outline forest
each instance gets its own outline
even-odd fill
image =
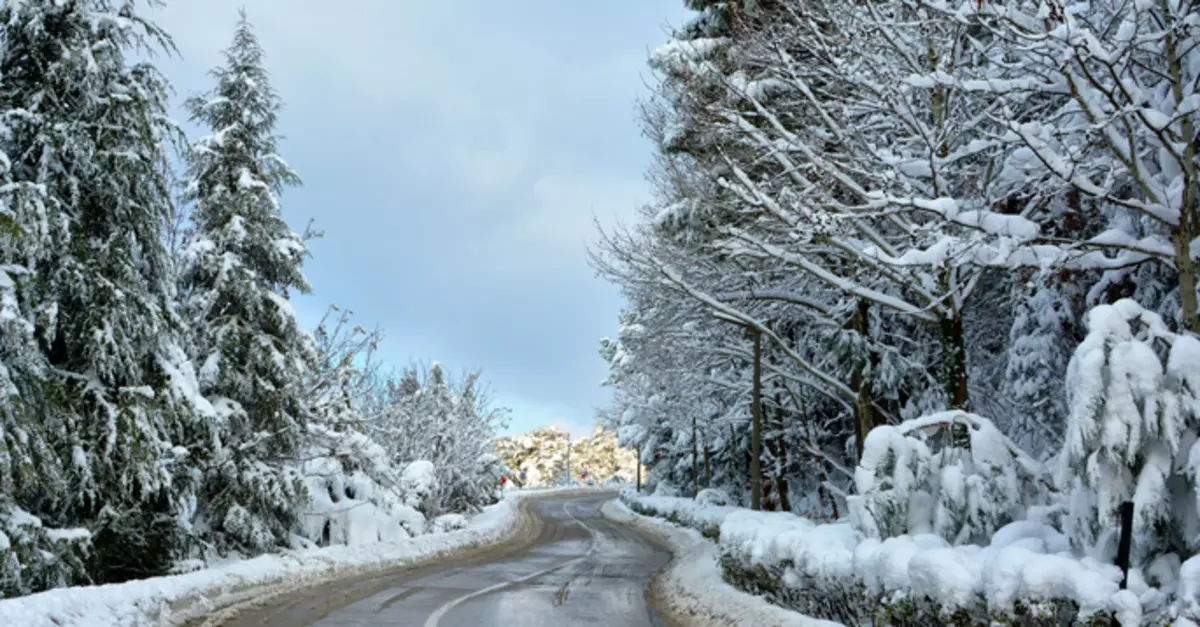
[[[854,542],[940,536],[941,545],[986,547],[1006,525],[1029,520],[1069,539],[1071,554],[1114,564],[1121,527],[1132,527],[1132,563],[1154,586],[1180,576],[1180,563],[1200,550],[1197,479],[1200,424],[1200,315],[1197,308],[1200,66],[1200,16],[1189,2],[944,2],[940,0],[687,0],[696,15],[649,57],[658,87],[639,107],[644,129],[658,148],[648,176],[656,195],[630,224],[603,229],[591,262],[627,296],[617,336],[600,343],[615,398],[600,417],[649,467],[662,495],[703,495],[721,489],[740,507],[788,510],[817,520],[851,520]],[[777,585],[816,592],[827,581],[785,579]],[[762,547],[752,560],[793,560]]]
[[[280,154],[276,123],[283,99],[272,89],[264,53],[244,12],[206,93],[188,95],[182,107],[204,136],[186,137],[172,117],[171,86],[153,63],[156,56],[178,53],[170,36],[141,12],[158,0],[13,0],[0,3],[0,599],[67,585],[98,584],[194,570],[218,562],[285,549],[394,539],[447,528],[495,499],[502,463],[492,452],[492,436],[507,423],[507,411],[494,407],[477,372],[455,376],[439,364],[391,370],[377,358],[382,332],[357,325],[349,309],[333,306],[314,331],[302,329],[289,299],[312,290],[301,270],[318,231],[294,232],[283,219],[282,192],[302,182]]]

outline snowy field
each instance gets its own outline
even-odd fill
[[[464,549],[506,541],[515,531],[519,520],[518,505],[523,499],[565,492],[612,491],[612,486],[551,488],[506,491],[504,500],[469,520],[465,529],[418,536],[395,541],[337,546],[271,554],[186,574],[133,581],[120,584],[56,589],[0,602],[0,625],[28,627],[72,626],[105,627],[176,624],[244,600],[342,578],[436,560]]]

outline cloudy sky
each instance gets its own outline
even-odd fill
[[[414,0],[172,0],[153,17],[173,35],[182,57],[158,60],[181,98],[208,87],[206,74],[228,43],[239,7],[244,5],[266,51],[275,86],[287,103],[280,122],[283,154],[306,182],[283,197],[285,216],[298,230],[312,217],[326,235],[311,246],[314,257],[305,268],[315,292],[296,304],[302,320],[312,326],[330,302],[353,309],[361,323],[385,328],[384,358],[392,364],[439,361],[454,369],[482,367],[500,403],[513,409],[513,431],[554,424],[588,432],[608,394],[598,385],[606,369],[595,351],[600,338],[614,333],[621,297],[587,267],[586,244],[594,239],[592,216],[607,224],[630,215],[649,195],[642,176],[653,147],[640,134],[633,107],[651,77],[645,65],[646,55],[688,16],[681,0],[627,0],[616,2],[548,0],[418,2]]]

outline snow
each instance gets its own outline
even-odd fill
[[[409,505],[402,503],[393,492],[377,489],[377,483],[361,472],[344,473],[341,462],[331,457],[320,457],[304,463],[302,470],[310,501],[299,514],[302,536],[316,545],[339,544],[352,545],[376,542],[393,542],[424,534],[427,527],[424,516]]]
[[[62,541],[69,542],[76,541],[89,540],[93,534],[85,528],[71,528],[69,529],[46,529],[46,535],[50,540],[55,542]]]
[[[675,624],[687,624],[699,627],[740,625],[755,626],[842,627],[840,623],[813,618],[772,605],[763,599],[738,590],[723,580],[719,564],[716,546],[693,530],[632,512],[620,501],[605,504],[601,511],[610,520],[631,525],[657,538],[669,547],[674,556],[673,560],[653,583],[651,593],[661,610],[675,619]]]
[[[464,529],[384,542],[291,551],[268,555],[184,574],[140,580],[120,584],[55,589],[37,594],[0,601],[0,625],[20,625],[24,627],[132,627],[181,623],[198,616],[210,616],[218,608],[331,580],[435,561],[459,550],[505,541],[517,528],[519,503],[524,499],[560,491],[556,490],[525,490],[510,492],[504,500],[469,520]],[[78,531],[62,531],[62,537],[77,535]]]
[[[657,513],[662,516],[677,520],[687,526],[702,530],[710,530],[715,534],[719,529],[726,516],[737,511],[736,507],[700,504],[690,499],[661,495],[657,493],[651,496],[641,496],[636,499],[638,506]],[[656,489],[663,488],[668,482],[660,481]],[[623,493],[626,497],[633,494],[628,487]]]
[[[873,595],[898,594],[905,598],[931,598],[945,608],[997,612],[1012,611],[1016,601],[1064,599],[1077,602],[1082,617],[1103,611],[1126,617],[1141,616],[1143,606],[1137,595],[1124,594],[1119,588],[1121,573],[1115,566],[1072,554],[1066,536],[1045,523],[1022,519],[997,529],[986,546],[967,544],[953,546],[938,535],[927,533],[905,534],[883,539],[863,537],[848,520],[820,524],[791,514],[702,505],[685,498],[637,495],[626,489],[621,499],[639,511],[684,524],[697,539],[701,537],[695,530],[714,523],[719,527],[719,552],[746,568],[782,569],[784,582],[824,589],[856,589],[861,585]],[[1193,575],[1195,588],[1180,597],[1193,598],[1200,605],[1200,557],[1182,569],[1182,579]],[[687,550],[712,555],[712,543],[690,545]],[[1135,568],[1130,578],[1142,576]]]
[[[405,497],[406,504],[414,508],[418,508],[425,502],[436,487],[436,473],[433,463],[425,460],[419,460],[411,463],[403,470],[401,477],[401,490]]]
[[[440,533],[467,528],[467,519],[460,514],[446,514],[435,518],[432,522],[432,527],[436,533]]]

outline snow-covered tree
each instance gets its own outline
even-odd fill
[[[1075,342],[1077,314],[1071,297],[1063,292],[1063,287],[1045,279],[1036,282],[1031,290],[1018,294],[1015,303],[1016,314],[1011,327],[1006,360],[1005,385],[1006,398],[1013,404],[1019,417],[1010,426],[1010,436],[1026,450],[1043,452],[1058,448],[1067,423],[1066,391],[1060,382],[1070,360],[1071,347]]]
[[[1111,557],[1115,552],[1116,515],[1122,502],[1134,503],[1134,562],[1143,564],[1164,553],[1189,554],[1196,550],[1200,522],[1196,515],[1197,490],[1194,456],[1200,416],[1200,341],[1189,335],[1174,335],[1158,315],[1127,299],[1093,308],[1087,315],[1088,334],[1072,358],[1065,380],[1071,417],[1060,459],[1059,482],[1069,495],[1066,531],[1079,550],[1096,551],[1100,556]]]
[[[855,484],[858,494],[849,498],[852,524],[866,537],[885,538],[906,534],[937,533],[950,543],[986,545],[994,532],[1011,522],[1023,519],[1031,507],[1045,505],[1051,480],[1044,467],[1018,448],[989,421],[977,415],[954,411],[933,414],[892,426],[877,427],[868,438],[867,449],[856,471]]]
[[[25,528],[79,527],[86,530],[64,536],[70,543],[90,536],[88,576],[77,572],[78,559],[40,564],[47,554],[35,555],[27,570],[33,580],[17,584],[17,590],[81,580],[112,581],[165,571],[179,547],[176,497],[187,487],[188,450],[181,447],[190,421],[191,401],[176,374],[188,368],[178,345],[181,327],[173,309],[174,295],[165,224],[175,215],[169,186],[170,144],[177,134],[168,117],[167,83],[150,62],[129,63],[125,55],[148,56],[173,47],[167,35],[138,13],[137,2],[94,0],[66,3],[34,0],[0,6],[3,34],[0,62],[0,110],[6,128],[0,149],[8,155],[10,226],[0,266],[22,269],[8,288],[21,309],[18,323],[37,340],[40,356],[25,351],[17,386],[23,397],[16,412],[31,412],[6,437],[31,437],[31,444],[7,456],[24,477],[34,469],[42,476],[13,490],[16,507],[6,519]]]
[[[316,359],[311,338],[299,328],[288,298],[291,291],[306,293],[310,287],[300,271],[307,252],[302,237],[290,229],[282,214],[278,199],[285,186],[299,184],[299,178],[279,155],[275,125],[282,100],[271,88],[262,51],[243,12],[222,66],[211,71],[216,86],[206,93],[189,98],[185,104],[193,119],[212,134],[194,143],[188,153],[188,178],[185,199],[191,203],[192,228],[186,246],[182,283],[193,334],[195,362],[200,365],[200,389],[214,408],[210,451],[197,522],[212,529],[211,543],[217,551],[263,552],[285,541],[303,490],[289,461],[301,448],[308,410],[303,403],[302,386]]]
[[[469,373],[456,381],[449,379],[441,365],[436,363],[424,371],[414,367],[407,368],[398,379],[388,380],[385,404],[370,424],[370,432],[377,441],[384,443],[395,463],[402,468],[419,461],[432,463],[434,479],[423,513],[432,518],[448,512],[470,511],[494,501],[503,469],[491,445],[497,431],[507,423],[507,410],[493,406],[487,391],[479,388],[480,372]]]

